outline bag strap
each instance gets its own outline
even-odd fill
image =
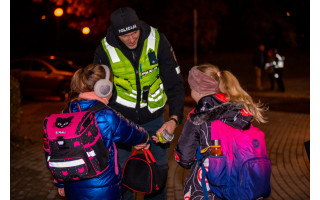
[[[196,154],[196,158],[199,165],[200,167],[202,164],[203,154],[202,156],[200,146],[198,146],[197,149]]]
[[[202,171],[202,175],[201,182],[204,198],[205,200],[209,200],[208,191],[207,191],[205,178],[207,174],[207,172],[203,164],[203,162],[201,166]]]
[[[95,105],[89,108],[88,111],[92,111],[97,112],[100,110],[105,109],[103,108],[107,108],[107,105],[103,104],[105,103],[100,102]]]
[[[88,111],[92,111],[96,112],[103,109],[108,107],[108,106],[101,102],[100,102],[95,105],[89,108]],[[68,107],[63,110],[63,113],[71,113],[71,109],[69,105]],[[78,102],[76,102],[78,106],[79,110],[80,112],[81,110],[81,108]]]
[[[117,153],[118,155],[117,150],[115,143],[113,141],[112,146],[114,149],[114,158],[115,170],[115,174],[118,175],[119,173],[118,162],[117,157],[118,157]],[[110,145],[109,151],[110,153],[111,147]]]
[[[202,171],[201,184],[203,192],[204,198],[205,200],[209,200],[208,192],[206,186],[205,178],[207,174],[207,172],[203,164],[203,155],[201,154],[201,150],[199,145],[196,152],[196,158],[199,165],[200,166],[201,166]]]
[[[149,149],[143,149],[143,151],[145,155],[148,162],[151,163],[152,160],[153,163],[154,162],[155,164],[156,161],[153,156]],[[151,158],[151,161],[149,160],[148,157],[149,156],[150,160]]]
[[[146,160],[150,163],[154,162],[155,163],[156,161],[153,156],[149,149],[143,149],[144,155],[145,153]],[[139,154],[140,150],[135,150],[130,157],[135,156],[135,155]]]
[[[139,150],[135,150],[130,157],[134,156],[138,154],[139,154]]]

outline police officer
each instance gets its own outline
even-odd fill
[[[155,28],[140,20],[133,9],[127,7],[123,7],[116,10],[110,15],[111,25],[108,29],[107,34],[101,41],[94,54],[94,63],[103,64],[111,67],[114,77],[114,88],[112,97],[109,104],[110,106],[130,120],[144,127],[149,133],[150,137],[165,130],[169,133],[173,133],[177,125],[181,123],[183,115],[184,99],[185,97],[184,92],[183,79],[172,48],[166,37]],[[163,176],[167,176],[168,170],[168,155],[169,143],[164,144],[160,143],[151,143],[150,149],[158,164],[161,165]],[[123,167],[126,161],[131,154],[131,148],[118,145],[118,151],[121,168]],[[157,194],[153,196],[149,196],[145,195],[145,199],[166,199],[166,187]],[[167,99],[169,106],[169,120],[164,122],[164,109]],[[124,192],[124,199],[133,199],[132,193]]]

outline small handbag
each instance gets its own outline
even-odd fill
[[[139,154],[139,151],[137,150],[133,152],[126,162],[124,167],[122,177],[123,181],[122,184],[126,187],[130,189],[135,192],[149,194],[155,193],[160,190],[166,185],[168,166],[158,166],[151,152],[147,149],[143,149],[144,154]]]

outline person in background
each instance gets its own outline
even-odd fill
[[[217,67],[211,64],[204,64],[199,66],[194,66],[189,72],[188,80],[191,90],[191,96],[197,104],[196,108],[189,113],[187,120],[184,125],[181,135],[174,150],[175,158],[179,165],[187,169],[191,169],[184,186],[184,199],[204,199],[204,196],[201,184],[201,167],[195,158],[198,145],[201,150],[211,146],[211,121],[220,120],[228,125],[238,129],[247,129],[253,120],[260,122],[267,122],[262,114],[265,109],[260,103],[254,103],[252,99],[247,92],[243,90],[235,76],[229,71],[221,70]],[[210,189],[208,183],[206,185],[208,192],[209,199],[220,199]],[[203,158],[205,167],[209,167],[208,158],[210,151],[206,151]],[[152,140],[158,140],[154,136]]]
[[[263,90],[262,83],[262,72],[265,66],[266,61],[266,57],[265,46],[264,44],[259,44],[257,49],[254,55],[254,68],[256,76],[256,85],[257,89],[261,91]]]
[[[270,83],[270,89],[271,91],[274,90],[275,74],[275,66],[276,64],[275,57],[273,49],[268,49],[267,52],[267,59],[265,65],[265,69],[267,73]]]
[[[285,92],[285,87],[283,81],[283,73],[284,63],[285,57],[280,55],[277,50],[276,48],[274,51],[276,65],[275,63],[275,70],[274,77],[277,83],[278,87],[278,91],[283,92]]]
[[[114,143],[120,143],[131,146],[135,146],[135,149],[139,150],[143,148],[148,148],[149,137],[147,131],[131,122],[120,115],[107,106],[107,107],[96,112],[95,115],[105,147],[109,150],[108,168],[104,173],[97,177],[80,181],[63,183],[56,183],[59,195],[67,197],[65,199],[84,200],[120,200],[121,198],[122,190],[121,173],[118,173],[120,168],[118,166],[116,150]],[[101,102],[107,105],[112,95],[112,84],[110,81],[110,85],[104,85],[102,84],[106,77],[110,76],[109,68],[105,66],[97,64],[91,64],[76,71],[72,79],[68,106],[71,112],[79,112],[79,105],[82,111],[88,110],[90,108]]]
[[[183,79],[172,47],[164,34],[160,32],[155,28],[140,20],[133,9],[127,7],[123,7],[112,12],[110,17],[111,25],[108,29],[106,37],[104,37],[95,52],[93,62],[109,66],[114,75],[114,86],[113,95],[110,101],[110,106],[130,120],[140,125],[147,130],[151,137],[161,133],[165,130],[170,134],[173,134],[175,129],[182,121],[185,95],[184,92]],[[161,169],[162,176],[167,176],[168,170],[168,155],[169,143],[151,143],[150,150]],[[126,161],[131,154],[131,147],[124,145],[118,145],[120,164],[122,168]],[[158,193],[152,196],[145,194],[145,199],[166,199],[166,187]],[[167,99],[169,106],[169,114],[168,121],[164,122],[164,110]],[[123,199],[133,199],[133,193],[129,191],[124,191]]]

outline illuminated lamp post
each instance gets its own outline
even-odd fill
[[[56,49],[57,53],[59,51],[60,43],[60,19],[63,14],[63,9],[61,8],[57,8],[54,10],[54,14],[57,18],[57,27],[56,42]]]

